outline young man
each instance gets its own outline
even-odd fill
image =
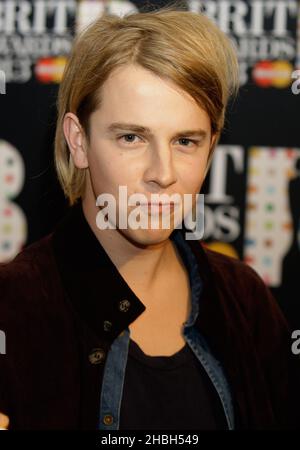
[[[121,18],[105,15],[92,24],[76,41],[59,92],[55,152],[58,177],[72,208],[51,234],[24,249],[12,262],[0,266],[0,327],[7,335],[7,352],[0,359],[0,409],[9,419],[11,429],[176,429],[180,430],[282,428],[295,426],[299,391],[296,380],[299,369],[290,348],[290,331],[276,303],[256,273],[241,262],[204,249],[198,240],[187,240],[185,227],[178,227],[192,211],[197,212],[197,198],[224,123],[225,108],[230,95],[237,90],[238,71],[235,52],[226,36],[203,15],[168,8],[151,13],[140,13]],[[166,210],[150,203],[158,202],[154,194],[165,195],[184,201],[187,194],[192,200],[189,212],[176,204],[166,208],[174,222],[166,229],[161,224]],[[159,227],[137,227],[129,220],[136,206],[127,200],[136,194],[144,196],[145,203],[139,211],[144,220],[154,216],[159,220]],[[104,194],[115,203],[109,211],[99,197]],[[110,226],[101,228],[105,214]],[[125,199],[120,193],[119,187],[126,187]],[[119,225],[125,219],[128,226]]]

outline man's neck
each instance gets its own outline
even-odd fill
[[[178,257],[170,239],[164,241],[154,245],[144,245],[146,246],[137,245],[126,237],[119,229],[110,229],[100,230],[96,224],[96,216],[99,211],[98,207],[84,198],[82,201],[83,212],[86,219],[97,239],[104,249],[124,279],[130,286],[134,285],[137,290],[146,290],[155,289],[155,286],[166,272],[170,272],[170,269],[179,261],[175,261]]]

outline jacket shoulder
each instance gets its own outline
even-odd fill
[[[214,274],[219,277],[227,280],[235,278],[235,285],[240,282],[243,283],[245,282],[255,285],[259,284],[262,288],[265,284],[259,274],[250,266],[245,263],[239,259],[229,256],[207,248],[203,247],[205,253],[208,259],[211,268]]]
[[[240,308],[244,315],[252,324],[256,324],[254,328],[267,317],[279,326],[288,327],[287,322],[279,306],[270,289],[265,283],[259,274],[250,266],[240,260],[203,247],[204,251],[207,256],[213,275],[217,289],[223,299],[231,298],[236,305]]]
[[[12,298],[12,302],[21,296],[23,297],[29,297],[38,292],[48,275],[52,272],[51,268],[55,264],[52,252],[51,241],[52,233],[29,245],[20,251],[11,261],[0,263],[0,289],[1,293],[0,300],[5,301],[8,296]]]

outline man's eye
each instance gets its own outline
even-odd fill
[[[130,143],[134,142],[134,137],[138,137],[137,135],[133,134],[124,134],[126,135],[119,136],[118,139],[128,138],[130,139],[125,139],[125,142]]]
[[[197,144],[197,141],[186,138],[180,138],[179,141],[188,142],[190,142],[194,144]],[[188,145],[183,145],[186,146]]]

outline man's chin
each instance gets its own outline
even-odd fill
[[[137,246],[143,247],[151,245],[157,245],[161,244],[167,240],[168,240],[174,229],[174,228],[165,229],[162,228],[158,229],[128,229],[124,230],[120,229],[119,230],[130,242]]]

